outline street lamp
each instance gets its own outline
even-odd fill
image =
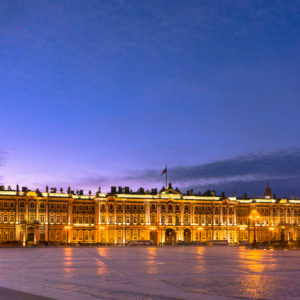
[[[252,209],[249,216],[250,222],[253,221],[254,227],[254,233],[253,246],[256,246],[256,223],[260,218],[260,216],[256,209]]]

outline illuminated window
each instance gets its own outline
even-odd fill
[[[63,218],[63,223],[66,224],[67,222],[67,216],[64,215]]]
[[[75,216],[73,216],[73,224],[76,224],[77,222],[77,217]]]
[[[109,223],[112,224],[113,224],[113,216],[111,214],[109,217]]]
[[[151,221],[150,219],[151,224],[155,224],[156,220],[156,216],[155,215],[151,215]]]
[[[130,219],[129,215],[126,215],[126,223],[130,223]]]
[[[186,215],[184,217],[184,225],[189,225],[189,217],[190,216]]]
[[[40,215],[40,222],[43,223],[44,223],[44,215]]]
[[[89,217],[87,215],[85,218],[85,224],[89,224]]]

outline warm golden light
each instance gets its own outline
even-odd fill
[[[65,229],[72,229],[72,227],[70,226],[65,226]]]
[[[156,228],[154,227],[150,227],[150,230],[156,230]]]
[[[249,217],[250,219],[256,221],[260,219],[260,216],[258,212],[254,209],[255,210],[251,210]]]
[[[203,230],[203,227],[199,227],[198,230]]]

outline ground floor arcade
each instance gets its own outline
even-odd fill
[[[131,241],[138,240],[150,240],[156,245],[183,243],[187,244],[197,242],[201,243],[214,240],[219,241],[227,241],[230,243],[237,243],[246,241],[252,243],[253,241],[264,242],[298,240],[300,239],[300,228],[296,226],[286,226],[270,227],[258,226],[254,227],[220,226],[205,226],[201,227],[197,226],[127,226],[110,225],[98,226],[83,226],[43,225],[36,223],[30,224],[21,224],[16,226],[8,225],[0,227],[0,244],[11,241],[18,242],[24,245],[31,244],[37,244],[45,242],[50,243],[59,243],[63,244],[70,243],[91,243],[114,244],[125,244]]]

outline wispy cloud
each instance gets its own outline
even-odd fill
[[[175,184],[184,189],[190,188],[199,189],[217,189],[221,191],[231,192],[236,191],[240,193],[246,192],[251,193],[262,193],[267,181],[271,182],[275,191],[280,194],[300,193],[300,149],[290,149],[288,150],[280,151],[263,154],[257,154],[240,156],[229,159],[199,165],[189,166],[178,166],[169,169],[169,178]],[[124,176],[124,180],[134,182],[138,181],[156,183],[161,182],[160,174],[160,170],[146,170],[144,171],[132,171],[126,176]]]
[[[267,181],[270,181],[273,192],[279,196],[300,195],[300,148],[286,150],[262,154],[255,154],[240,156],[203,164],[187,166],[178,166],[169,168],[168,173],[168,177],[174,186],[178,186],[182,191],[192,188],[197,192],[199,190],[202,192],[208,189],[215,189],[219,195],[223,191],[230,195],[235,191],[240,195],[245,192],[250,195],[263,193]],[[18,184],[28,184],[30,187],[44,189],[47,184],[50,187],[62,187],[65,189],[69,186],[76,190],[80,189],[96,191],[100,185],[103,191],[108,191],[111,185],[119,186],[129,186],[134,190],[142,186],[146,188],[160,187],[164,184],[164,179],[161,175],[161,169],[148,169],[144,170],[125,170],[121,171],[116,175],[95,172],[84,175],[83,171],[73,175],[57,174],[57,176],[48,176],[47,180],[42,181],[35,179],[39,176],[32,176],[30,180],[27,178]],[[5,159],[5,153],[0,153],[0,168]]]

